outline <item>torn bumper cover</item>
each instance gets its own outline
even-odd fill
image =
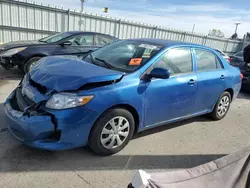
[[[5,110],[6,116],[10,131],[17,139],[21,141],[26,145],[37,148],[49,150],[63,150],[86,145],[88,141],[88,136],[92,126],[95,115],[95,113],[87,109],[81,110],[82,116],[81,116],[72,109],[65,110],[59,111],[52,111],[44,109],[39,109],[39,111],[33,111],[27,112],[28,107],[24,107],[25,111],[20,110],[19,105],[22,109],[21,99],[17,100],[18,94],[18,88],[14,91],[13,91],[6,101],[5,106]],[[74,114],[79,117],[75,118],[74,119]]]

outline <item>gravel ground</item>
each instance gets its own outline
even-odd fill
[[[192,119],[168,125],[141,133],[137,137],[133,139],[125,149],[116,155],[108,157],[102,157],[96,156],[87,148],[81,148],[72,150],[57,152],[51,152],[38,150],[27,147],[16,141],[10,134],[7,129],[7,125],[4,119],[3,103],[8,95],[18,83],[22,75],[18,70],[14,69],[8,72],[0,68],[0,169],[0,187],[9,188],[24,187],[42,187],[64,188],[77,187],[116,187],[120,188],[125,187],[129,183],[137,169],[145,169],[149,171],[168,170],[172,169],[193,167],[218,158],[249,146],[250,142],[249,132],[250,132],[249,120],[250,104],[250,95],[242,92],[233,103],[227,116],[223,120],[216,122],[210,120],[203,117],[193,118]]]

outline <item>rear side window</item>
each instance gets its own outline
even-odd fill
[[[94,36],[95,35],[89,34],[82,34],[84,35],[79,35],[75,36],[68,41],[71,41],[73,46],[93,46]]]
[[[155,63],[154,68],[162,68],[167,69],[170,71],[171,75],[178,74],[188,73],[193,71],[192,66],[192,57],[191,52],[189,48],[176,48],[168,51]]]
[[[243,57],[243,51],[241,51],[237,53],[234,55],[237,56]]]
[[[114,40],[112,38],[105,36],[101,35],[97,35],[97,45],[102,46],[106,45],[113,42]]]
[[[222,68],[221,64],[217,57],[212,53],[208,51],[199,49],[195,49],[195,52],[197,60],[197,65],[198,71],[206,71],[220,69]]]

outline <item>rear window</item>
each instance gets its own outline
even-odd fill
[[[225,56],[226,54],[221,51],[216,49],[216,50],[221,56]]]
[[[243,51],[241,51],[237,53],[236,52],[235,56],[243,57]]]

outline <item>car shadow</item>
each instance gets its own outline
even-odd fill
[[[17,68],[9,69],[11,70],[6,70],[2,67],[0,65],[0,80],[19,80],[23,78],[24,74],[24,73]]]
[[[224,156],[224,154],[184,155],[159,155],[155,154],[149,155],[126,155],[121,152],[113,156],[101,157],[94,154],[88,147],[56,152],[40,150],[28,147],[15,140],[9,132],[7,128],[7,123],[5,120],[4,105],[0,103],[0,172],[12,172],[35,171],[61,171],[84,170],[122,170],[129,169],[127,170],[148,169],[169,169],[188,168],[200,165],[206,163]],[[193,120],[188,120],[178,124],[172,124],[167,128],[172,128],[183,125],[183,124],[194,121],[204,121],[205,119],[193,118]],[[168,129],[159,128],[151,130],[152,135],[155,131],[166,130]],[[146,131],[148,135],[150,131]]]
[[[205,114],[204,116],[201,116],[188,119],[180,121],[173,123],[169,123],[171,124],[164,125],[147,130],[144,131],[137,134],[132,138],[135,139],[150,135],[158,133],[164,131],[179,127],[180,126],[184,126],[194,122],[204,122],[211,121],[211,119],[207,118]]]

